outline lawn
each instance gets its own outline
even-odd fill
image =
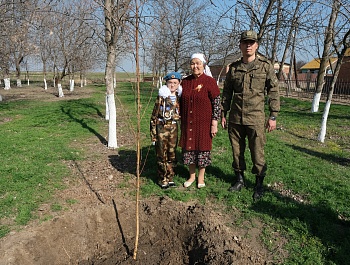
[[[231,193],[227,191],[232,182],[231,151],[226,131],[221,128],[214,141],[213,154],[213,164],[207,170],[206,180],[207,188],[199,190],[194,188],[187,191],[182,189],[160,190],[156,183],[155,154],[150,142],[149,131],[149,120],[156,93],[154,89],[147,84],[141,84],[141,160],[142,196],[167,196],[175,200],[185,201],[196,200],[204,204],[209,200],[213,203],[223,206],[227,213],[240,212],[235,225],[242,226],[252,226],[251,220],[258,219],[262,222],[261,240],[273,251],[277,244],[276,240],[283,238],[286,242],[285,247],[289,254],[284,264],[346,264],[350,247],[350,207],[348,201],[350,190],[350,106],[332,105],[330,112],[325,143],[317,142],[317,136],[321,126],[322,113],[310,113],[311,102],[288,98],[281,98],[281,112],[278,118],[278,130],[267,135],[266,157],[268,165],[268,171],[265,184],[266,192],[263,199],[255,203],[252,199],[254,176],[247,171],[247,188],[238,193]],[[64,189],[63,179],[70,174],[63,161],[84,159],[84,154],[73,147],[72,143],[82,143],[98,132],[103,135],[102,131],[106,122],[103,116],[105,106],[100,96],[105,90],[103,86],[98,86],[91,97],[72,100],[41,101],[33,100],[20,100],[0,103],[0,155],[2,162],[0,169],[0,236],[4,236],[12,230],[14,225],[8,225],[8,220],[12,218],[17,225],[24,225],[37,216],[32,213],[43,203],[49,203],[56,190]],[[124,117],[128,117],[129,125],[136,129],[136,98],[135,87],[127,83],[118,83],[116,91],[116,102],[122,106]],[[186,167],[179,163],[175,180],[179,184],[186,180],[188,172]],[[251,165],[249,150],[246,154],[249,169]],[[321,102],[320,111],[325,106]],[[181,154],[178,149],[179,162]]]

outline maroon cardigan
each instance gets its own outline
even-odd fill
[[[216,97],[220,95],[220,91],[218,87],[215,79],[204,74],[203,74],[197,78],[193,75],[186,77],[181,84],[183,89],[180,104],[181,114],[180,112],[181,120],[181,136],[179,145],[181,146],[184,151],[210,151],[212,148],[211,125],[213,109],[212,106],[212,102]]]

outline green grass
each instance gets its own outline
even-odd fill
[[[280,253],[284,252],[283,264],[347,264],[350,245],[350,209],[348,197],[350,193],[350,125],[350,106],[332,105],[330,112],[325,143],[319,143],[317,139],[323,113],[310,113],[311,103],[288,98],[281,99],[281,112],[278,118],[279,129],[267,135],[266,158],[268,165],[268,172],[265,183],[266,193],[262,200],[254,203],[252,199],[254,176],[247,170],[247,188],[238,193],[231,193],[227,191],[233,181],[231,148],[228,140],[227,131],[220,129],[213,143],[213,164],[207,168],[206,180],[207,188],[199,190],[195,188],[162,190],[157,186],[154,147],[150,145],[149,128],[149,121],[156,93],[149,83],[141,85],[141,133],[141,147],[142,159],[141,164],[142,196],[167,196],[175,200],[184,201],[196,200],[204,204],[210,200],[232,216],[232,221],[226,225],[246,229],[248,238],[252,228],[259,228],[261,232],[261,240],[271,252],[275,254],[276,264],[281,258]],[[98,87],[94,96],[90,98],[77,100],[61,100],[54,102],[20,101],[0,104],[0,151],[2,162],[0,169],[0,220],[14,218],[17,224],[25,224],[35,216],[34,211],[41,203],[49,203],[53,211],[63,210],[62,206],[53,201],[52,196],[57,190],[65,188],[62,180],[70,174],[64,162],[70,160],[84,159],[84,154],[73,146],[83,143],[90,137],[103,135],[102,130],[106,122],[101,115],[105,107],[101,98],[104,93],[104,87]],[[131,87],[130,83],[118,83],[116,104],[122,104],[123,113],[118,113],[128,120],[130,126],[136,129],[136,102],[135,87]],[[188,178],[188,168],[179,163],[175,180],[179,186]],[[120,162],[136,156],[134,147],[124,147],[119,150]],[[0,238],[10,232],[12,228],[5,223],[0,226]],[[246,154],[248,169],[252,166],[248,149]],[[181,151],[179,147],[178,157],[181,163]],[[128,174],[134,174],[133,169],[128,170]],[[321,102],[320,111],[325,106]],[[120,188],[127,184],[119,183]],[[283,249],[278,249],[282,243]]]
[[[96,99],[82,99],[80,100],[65,100],[53,102],[25,101],[4,102],[0,104],[0,155],[2,162],[0,169],[0,210],[0,218],[14,217],[17,224],[21,225],[25,224],[34,217],[33,212],[40,204],[49,200],[56,190],[64,188],[62,179],[70,174],[63,161],[83,159],[82,154],[71,147],[72,142],[81,143],[93,133],[99,132],[103,118],[100,113],[101,106],[99,106]]]
[[[259,220],[263,225],[261,239],[271,251],[278,246],[278,239],[285,241],[284,249],[289,252],[287,257],[283,264],[344,264],[348,261],[347,253],[350,248],[350,210],[348,197],[350,193],[350,148],[350,125],[350,106],[332,105],[328,120],[326,143],[317,142],[317,138],[320,128],[324,103],[320,104],[320,113],[310,113],[312,103],[284,97],[281,101],[281,112],[278,119],[278,130],[267,135],[266,156],[268,167],[268,173],[265,184],[269,186],[264,197],[261,201],[254,203],[252,197],[254,182],[254,176],[247,170],[247,180],[248,188],[233,194],[227,191],[233,180],[231,147],[227,135],[227,131],[220,129],[213,146],[213,163],[206,171],[207,188],[199,190],[192,186],[189,190],[178,189],[160,190],[156,183],[155,152],[150,145],[149,132],[149,118],[153,105],[155,93],[151,93],[151,88],[141,87],[141,103],[146,114],[141,122],[141,130],[145,136],[142,142],[142,154],[148,154],[145,164],[145,169],[142,173],[143,179],[143,184],[141,188],[143,196],[167,196],[175,200],[188,201],[193,199],[205,204],[209,200],[225,207],[228,212],[236,215],[233,225],[251,228],[254,220]],[[134,101],[135,97],[121,92],[118,96],[127,106],[130,112],[136,112]],[[188,169],[180,163],[177,169],[177,175],[175,181],[180,185],[188,177]],[[248,169],[252,166],[248,149],[246,155]],[[181,154],[179,149],[178,153],[181,163]],[[237,210],[241,213],[237,217],[237,212],[231,210]]]

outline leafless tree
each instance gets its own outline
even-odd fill
[[[94,31],[92,27],[86,23],[87,19],[87,15],[91,12],[88,5],[82,5],[82,1],[72,1],[68,2],[57,2],[52,8],[50,12],[50,16],[46,18],[48,20],[45,25],[41,29],[40,35],[42,39],[42,43],[41,56],[43,60],[43,65],[46,66],[46,62],[48,55],[51,57],[51,63],[53,66],[55,84],[57,83],[59,97],[63,97],[62,81],[64,77],[69,76],[70,78],[70,90],[74,90],[74,76],[75,72],[88,69],[92,65],[94,53],[90,53],[86,51],[92,51],[94,35]]]
[[[1,31],[0,39],[0,43],[1,47],[0,52],[0,67],[4,80],[5,90],[9,90],[11,86],[10,85],[10,69],[12,65],[11,58],[11,45],[9,39],[11,35],[11,26],[12,22],[11,13],[11,4],[6,1],[2,1],[0,7],[0,33]]]
[[[9,43],[6,45],[4,51],[7,55],[7,59],[9,60],[10,67],[14,65],[16,72],[17,86],[22,86],[21,81],[21,65],[24,61],[26,56],[30,55],[33,50],[33,46],[30,40],[30,29],[32,20],[37,8],[38,1],[34,0],[28,1],[13,0],[9,1],[4,1],[3,6],[6,10],[4,18],[6,22],[3,24],[7,37],[5,42]],[[7,74],[9,74],[9,69],[6,69]]]
[[[47,81],[47,77],[48,67],[52,66],[52,61],[50,60],[52,56],[52,51],[56,45],[52,38],[53,32],[53,27],[51,17],[52,16],[51,11],[51,6],[49,5],[39,7],[41,12],[37,12],[33,19],[33,29],[35,32],[34,36],[33,41],[35,48],[35,55],[41,59],[39,60],[42,64],[43,79],[44,85],[44,89],[47,90],[48,88]]]
[[[283,73],[283,67],[285,63],[287,55],[288,52],[291,47],[293,42],[296,38],[297,27],[299,22],[298,19],[299,13],[299,9],[301,5],[302,1],[300,0],[298,0],[296,6],[295,6],[293,15],[291,18],[291,25],[290,25],[288,34],[281,62],[280,61],[280,66],[278,74],[278,78],[280,79]],[[294,33],[294,37],[293,35]]]
[[[189,52],[200,48],[196,34],[195,29],[198,26],[202,26],[205,7],[203,1],[187,0],[157,0],[152,2],[153,13],[158,19],[152,21],[151,29],[156,29],[157,34],[154,34],[154,42],[157,46],[151,46],[157,50],[152,49],[152,54],[157,56],[154,60],[160,59],[163,63],[158,65],[163,68],[163,73],[168,71],[170,69],[176,71],[178,71],[190,55]]]
[[[338,76],[343,60],[346,50],[350,48],[350,29],[348,29],[348,30],[345,34],[340,44],[341,48],[341,52],[338,52],[338,47],[335,47],[338,57],[337,63],[335,68],[334,73],[332,78],[331,87],[327,96],[327,100],[326,103],[322,117],[322,120],[320,132],[318,136],[318,140],[323,143],[325,140],[327,125],[328,116],[331,104],[333,94],[335,86]]]
[[[104,0],[102,5],[104,10],[105,20],[104,26],[105,26],[106,59],[105,76],[105,80],[107,92],[106,95],[106,100],[108,108],[109,117],[108,118],[109,122],[108,145],[109,148],[117,148],[116,125],[116,108],[114,96],[114,75],[116,66],[117,50],[118,40],[122,34],[130,15],[131,5],[131,0],[118,1],[108,0]]]
[[[329,18],[329,22],[325,33],[324,46],[322,56],[320,60],[320,68],[317,77],[316,89],[313,100],[311,110],[313,112],[318,112],[319,106],[319,102],[320,100],[325,78],[326,70],[331,54],[330,50],[335,37],[334,34],[335,26],[339,11],[340,11],[341,1],[337,0],[334,0],[332,6],[332,10]]]

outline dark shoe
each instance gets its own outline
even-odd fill
[[[236,178],[236,183],[229,188],[229,191],[232,192],[240,191],[245,185],[244,182],[244,173],[242,172],[237,171],[235,172]]]
[[[169,183],[165,182],[166,183],[159,183],[160,187],[163,189],[168,189],[169,187]]]
[[[176,187],[176,186],[175,182],[169,181],[168,185],[170,186],[168,187]]]
[[[257,175],[256,178],[256,182],[254,190],[253,197],[252,195],[254,201],[256,201],[262,198],[264,194],[263,185],[263,181],[265,176],[261,176]]]

